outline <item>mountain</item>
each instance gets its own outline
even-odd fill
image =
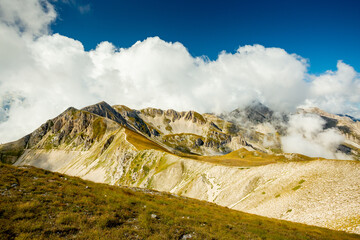
[[[103,102],[89,106],[86,107],[80,110],[84,111],[98,115],[107,119],[113,120],[123,126],[130,127],[127,123],[126,121],[121,114],[111,107],[110,105],[103,101]]]
[[[360,160],[360,122],[353,118],[354,117],[344,115],[344,116],[340,115],[332,114],[325,112],[318,108],[311,108],[309,109],[305,109],[302,111],[316,114],[322,117],[326,122],[325,127],[333,127],[339,130],[345,138],[344,143],[339,146],[342,151],[350,155],[355,159]]]
[[[117,187],[85,181],[77,178],[30,167],[16,167],[0,164],[0,239],[241,239],[360,239],[360,235],[345,233],[317,227],[262,217],[233,210],[202,201],[177,196],[172,194],[136,188]]]
[[[11,163],[17,166],[29,165],[94,181],[119,186],[139,187],[145,189],[152,189],[211,202],[234,209],[269,217],[287,220],[356,233],[360,233],[360,161],[332,160],[308,157],[300,154],[282,152],[280,141],[281,134],[286,134],[286,127],[287,116],[272,111],[264,106],[250,106],[224,115],[202,114],[192,111],[163,110],[152,108],[134,110],[122,105],[111,106],[102,102],[80,110],[70,108],[56,118],[49,120],[34,132],[15,142],[0,145],[0,157],[2,162]],[[356,143],[359,139],[357,132],[357,123],[339,120],[337,116],[314,113],[330,119],[327,127],[337,127],[348,137],[341,150],[355,159],[359,152]],[[272,146],[267,146],[264,142],[272,140]]]

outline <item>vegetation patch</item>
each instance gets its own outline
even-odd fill
[[[139,150],[152,149],[161,151],[165,152],[169,152],[168,150],[158,144],[153,141],[152,141],[141,135],[140,134],[127,129],[125,129],[126,136],[126,140],[132,144],[135,148]]]
[[[92,124],[93,129],[93,133],[92,138],[98,140],[100,140],[105,133],[106,129],[106,125],[103,120],[103,119],[99,117],[100,118],[96,118]]]
[[[301,179],[303,180],[300,180],[298,184],[301,184],[305,182],[305,180]]]
[[[194,111],[194,116],[200,123],[205,124],[206,122],[205,118],[200,114],[199,113]]]

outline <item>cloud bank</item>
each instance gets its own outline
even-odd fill
[[[313,114],[300,114],[291,115],[288,125],[288,135],[281,137],[281,143],[284,152],[297,153],[312,157],[319,157],[333,159],[352,159],[348,156],[338,151],[337,149],[340,144],[344,142],[344,138],[339,131],[334,128],[324,129],[326,122],[320,116]]]
[[[166,109],[188,110],[192,109],[201,112],[217,112],[228,111],[247,104],[255,99],[278,111],[293,111],[299,106],[317,106],[327,111],[339,113],[348,113],[360,118],[359,102],[360,90],[359,74],[350,66],[340,61],[336,72],[326,72],[319,76],[312,76],[307,72],[308,62],[297,54],[290,54],[279,48],[266,48],[260,45],[242,46],[234,53],[221,52],[216,60],[211,61],[205,56],[195,57],[190,55],[185,46],[178,42],[166,42],[157,37],[152,37],[137,42],[129,48],[118,48],[108,42],[102,42],[93,50],[85,51],[81,42],[58,34],[50,34],[50,24],[57,18],[54,8],[47,0],[0,0],[0,143],[15,140],[34,130],[46,120],[54,117],[71,105],[78,108],[104,100],[111,104],[123,104],[135,108],[154,107]]]

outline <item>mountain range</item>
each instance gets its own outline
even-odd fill
[[[360,232],[360,122],[353,118],[328,113],[316,108],[308,109],[298,109],[297,114],[315,117],[321,120],[321,131],[331,130],[343,138],[340,144],[330,144],[334,153],[346,160],[329,159],[319,156],[309,156],[299,153],[286,152],[283,146],[283,137],[289,135],[292,115],[275,112],[264,105],[256,102],[228,113],[218,114],[209,113],[201,114],[195,111],[186,111],[164,110],[152,108],[137,110],[121,105],[111,106],[104,101],[79,110],[71,107],[58,116],[46,122],[33,132],[14,142],[0,145],[0,158],[1,162],[18,166],[29,165],[98,182],[116,185],[158,190],[211,202],[234,209],[265,216],[356,233]]]

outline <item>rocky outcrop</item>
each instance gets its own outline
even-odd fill
[[[195,146],[200,147],[204,145],[204,143],[202,139],[201,138],[197,138],[195,141]]]
[[[339,130],[346,139],[345,143],[339,146],[338,150],[346,154],[350,154],[355,159],[360,160],[360,122],[355,118],[345,115],[341,115],[331,114],[324,111],[318,108],[310,108],[308,109],[302,109],[303,112],[316,114],[320,116],[325,120],[325,124],[324,128],[334,127]]]
[[[240,146],[238,145],[230,144],[232,137],[241,136],[243,139],[242,133],[237,128],[235,124],[226,121],[211,114],[201,114],[194,111],[180,112],[171,109],[166,111],[152,108],[148,108],[138,111],[138,116],[143,119],[146,123],[156,141],[159,141],[172,148],[189,154],[189,152],[203,155],[216,153],[223,154],[237,149],[230,146]]]
[[[18,158],[24,153],[24,149],[26,148],[30,138],[30,134],[16,141],[0,145],[0,162],[5,163],[12,164],[17,161]]]
[[[123,126],[127,126],[127,122],[126,121],[121,115],[121,114],[111,107],[110,105],[103,101],[97,104],[86,107],[82,109],[81,110],[89,112],[112,120],[122,125]]]
[[[68,149],[70,150],[78,148],[86,150],[92,147],[92,145],[102,139],[106,132],[113,131],[119,128],[121,125],[109,119],[98,116],[87,111],[78,110],[74,108],[69,108],[57,117],[48,121],[42,125],[32,133],[17,141],[8,144],[0,145],[0,155],[3,162],[13,162],[27,149],[43,149],[47,150],[56,149]]]
[[[259,102],[253,102],[247,106],[243,108],[239,108],[234,110],[227,115],[222,115],[222,117],[226,118],[243,119],[244,121],[248,121],[254,124],[269,122],[272,120],[274,113],[273,111],[261,103]]]
[[[150,131],[149,126],[145,123],[143,119],[139,117],[138,112],[139,114],[139,111],[131,109],[125,106],[121,105],[115,105],[114,108],[117,112],[119,112],[129,125],[134,127],[134,128],[150,137],[153,135],[153,136],[157,136],[157,131],[154,129],[151,130],[153,131]]]

